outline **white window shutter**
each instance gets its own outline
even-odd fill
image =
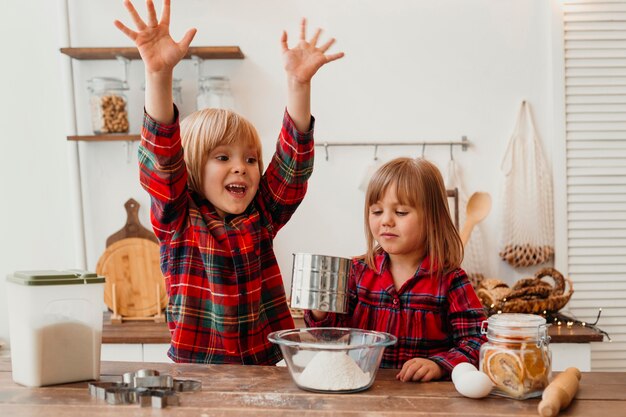
[[[573,280],[575,292],[568,307],[579,320],[593,322],[602,307],[602,315],[599,326],[610,334],[613,342],[593,343],[592,348],[592,371],[626,371],[626,1],[614,0],[565,0],[563,5],[565,93],[567,213],[567,260],[569,276]]]

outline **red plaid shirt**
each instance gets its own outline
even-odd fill
[[[415,274],[397,292],[388,266],[388,257],[385,252],[376,258],[377,271],[372,271],[362,260],[353,259],[349,280],[349,314],[329,313],[326,318],[316,322],[309,311],[305,311],[305,322],[312,327],[340,326],[387,332],[399,338],[397,344],[386,348],[381,363],[382,368],[400,368],[407,360],[417,357],[427,358],[437,363],[449,374],[454,366],[461,362],[469,362],[478,365],[480,347],[485,340],[480,331],[481,323],[486,317],[482,306],[463,270],[459,269],[438,279],[428,268],[429,258],[425,259]]]
[[[299,133],[286,111],[275,154],[260,181],[259,191],[244,213],[220,218],[212,205],[202,196],[190,190],[187,185],[188,176],[180,139],[178,113],[176,109],[176,121],[170,125],[159,124],[145,113],[139,152],[140,181],[151,197],[151,223],[160,242],[161,266],[169,298],[166,314],[172,338],[168,356],[176,362],[251,364],[272,365],[282,358],[281,351],[266,338],[271,331],[295,327],[287,304],[282,278],[273,250],[273,239],[278,231],[290,218],[304,197],[313,166],[313,117],[310,132]]]

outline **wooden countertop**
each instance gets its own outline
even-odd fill
[[[396,370],[380,369],[372,387],[365,391],[353,394],[324,394],[307,392],[297,388],[284,367],[241,366],[233,365],[155,364],[124,362],[102,362],[101,374],[103,381],[120,381],[123,373],[148,367],[178,378],[189,378],[202,380],[202,391],[179,394],[181,405],[164,409],[141,408],[137,405],[108,405],[105,401],[90,397],[86,382],[28,389],[12,382],[9,359],[0,359],[0,415],[15,417],[37,417],[164,416],[186,417],[259,416],[336,416],[388,416],[392,417],[437,415],[444,416],[516,416],[537,417],[538,399],[519,401],[494,396],[478,400],[465,398],[456,392],[451,382],[401,383],[395,379]],[[602,417],[623,415],[626,408],[626,373],[588,372],[583,374],[579,391],[574,401],[560,416]]]
[[[103,320],[103,326],[102,343],[145,343],[149,344],[158,343],[170,343],[170,334],[166,323],[157,323],[146,321],[125,322],[122,324],[111,324],[110,319],[110,312],[105,312]],[[565,325],[559,326],[549,326],[548,332],[551,338],[551,343],[576,343],[599,342],[603,341],[603,335],[588,327],[583,327],[578,325],[567,328]],[[299,318],[295,319],[296,327],[305,327],[303,319]]]

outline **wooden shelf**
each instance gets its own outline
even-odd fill
[[[551,339],[549,343],[579,343],[598,342],[602,342],[605,336],[592,328],[576,325],[569,328],[565,325],[558,326],[554,325],[548,326],[548,333]]]
[[[133,60],[137,60],[141,58],[136,47],[85,47],[81,48],[61,48],[60,52],[77,60],[110,60],[122,57]],[[209,47],[190,47],[187,54],[183,59],[190,59],[193,55],[203,59],[243,59],[244,55],[238,46],[211,46]]]
[[[103,316],[103,330],[102,339],[103,343],[170,343],[170,333],[166,323],[142,322],[126,322],[116,325],[111,324],[110,317],[111,313],[107,311]],[[569,328],[562,326],[552,326],[548,327],[548,332],[551,338],[550,343],[578,343],[603,342],[603,335],[595,330],[588,327],[577,326]],[[298,317],[294,317],[294,320],[296,328],[306,328],[303,318]]]
[[[140,141],[140,134],[100,134],[98,135],[86,135],[68,136],[67,139],[69,141],[88,141],[92,142],[107,141]]]
[[[121,57],[132,60],[139,60],[140,56],[136,47],[84,47],[80,48],[61,48],[60,52],[77,60],[113,60]],[[201,47],[190,47],[184,59],[190,59],[193,55],[206,60],[227,59],[243,59],[244,55],[238,46],[205,46]],[[141,137],[137,134],[101,134],[99,135],[80,135],[68,136],[66,140],[73,141],[87,141],[91,142],[110,141],[139,141]]]
[[[130,321],[119,324],[111,324],[111,311],[107,311],[103,313],[103,322],[102,343],[139,343],[154,344],[171,343],[171,337],[170,332],[166,323],[159,323],[144,321]]]
[[[138,322],[124,322],[121,324],[111,324],[111,312],[107,311],[103,313],[103,324],[102,343],[138,343],[151,344],[170,343],[171,339],[171,335],[167,323],[158,323],[146,321]],[[296,328],[302,328],[306,327],[302,318],[294,318]]]

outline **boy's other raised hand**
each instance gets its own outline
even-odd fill
[[[196,32],[195,28],[188,30],[180,42],[175,42],[169,33],[170,13],[170,0],[163,0],[163,6],[160,21],[158,21],[154,4],[152,0],[146,0],[148,16],[146,22],[141,18],[130,0],[124,0],[124,4],[138,31],[132,30],[118,20],[114,21],[115,26],[127,36],[134,41],[144,62],[147,72],[154,73],[173,71],[174,66],[184,57]]]
[[[297,45],[290,49],[288,46],[288,36],[286,31],[283,31],[281,42],[285,68],[287,75],[295,81],[303,84],[309,83],[313,76],[323,65],[343,57],[345,53],[341,52],[330,54],[325,53],[334,43],[336,39],[332,38],[318,47],[317,44],[322,30],[318,28],[310,40],[306,40],[306,19],[302,18],[300,32],[300,37]]]

